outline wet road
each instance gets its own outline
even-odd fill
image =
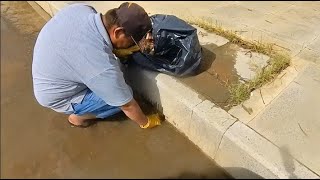
[[[160,127],[150,130],[142,130],[133,122],[121,114],[102,122],[90,128],[84,129],[73,128],[67,122],[67,116],[42,107],[36,102],[33,95],[31,69],[33,47],[37,34],[45,22],[31,7],[27,2],[2,2],[1,1],[1,178],[230,178],[195,146],[172,126],[166,122]],[[144,104],[144,109],[149,105]]]

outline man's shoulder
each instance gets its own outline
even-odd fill
[[[73,3],[69,5],[68,5],[61,9],[61,12],[74,12],[79,13],[84,12],[93,13],[97,13],[97,12],[94,7],[91,6],[91,5],[84,3]]]

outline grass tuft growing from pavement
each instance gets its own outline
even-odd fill
[[[273,80],[280,74],[280,72],[290,65],[290,57],[287,53],[283,51],[279,51],[275,49],[275,44],[265,43],[259,41],[255,41],[251,42],[244,40],[233,31],[229,30],[225,30],[217,23],[212,22],[212,20],[203,18],[185,18],[184,20],[190,24],[196,25],[208,31],[216,34],[226,38],[231,42],[238,45],[243,48],[248,49],[253,52],[264,54],[270,57],[269,61],[267,66],[258,71],[257,75],[253,79],[243,83],[233,84],[229,84],[228,86],[230,94],[230,105],[236,105],[240,104],[249,98],[252,91]]]

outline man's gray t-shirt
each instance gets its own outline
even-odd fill
[[[34,93],[37,100],[41,105],[52,109],[58,112],[69,114],[73,113],[73,109],[70,103],[80,103],[84,97],[88,89],[91,90],[108,104],[112,106],[121,106],[131,101],[133,97],[131,88],[125,82],[120,66],[119,61],[112,52],[113,48],[107,32],[103,24],[100,14],[93,8],[84,4],[74,4],[64,8],[55,15],[42,29],[37,39],[34,50],[32,70]]]

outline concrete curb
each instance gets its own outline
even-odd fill
[[[193,90],[167,75],[141,69],[138,67],[134,67],[125,73],[132,88],[154,103],[158,105],[160,110],[165,114],[167,120],[185,135],[207,155],[214,160],[230,174],[235,178],[253,178],[257,177],[268,178],[319,178],[319,177],[289,155],[285,154],[285,158],[291,160],[294,167],[288,167],[283,161],[283,155],[279,148],[260,135],[243,123],[215,105],[215,104],[205,99]],[[62,7],[60,2],[45,1],[45,2],[36,1],[48,14],[53,15]],[[59,2],[59,6],[54,4]]]
[[[146,97],[154,103],[159,105],[166,117],[166,119],[184,134],[208,156],[214,160],[230,174],[235,178],[306,178],[317,179],[319,177],[291,156],[282,151],[276,146],[246,125],[235,118],[208,100],[204,100],[195,92],[170,76],[149,71],[134,67],[128,73],[128,77],[134,77],[129,79],[131,86],[139,93]],[[291,161],[289,165],[285,162]]]

